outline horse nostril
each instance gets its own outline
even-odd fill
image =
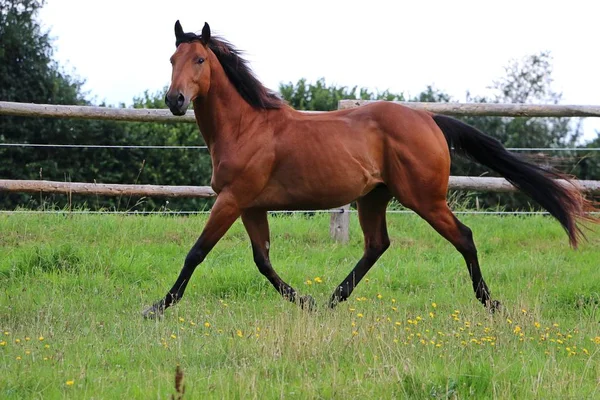
[[[169,106],[170,106],[169,97],[170,96],[166,95],[164,100],[166,105]]]
[[[177,105],[180,109],[183,106],[185,99],[183,95],[184,94],[179,93],[178,97],[177,98]]]

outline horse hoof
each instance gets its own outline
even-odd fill
[[[333,296],[330,300],[328,304],[329,308],[332,309],[336,308],[336,306],[340,304],[342,301],[339,297],[335,296]]]
[[[155,305],[152,305],[142,312],[142,316],[146,319],[157,319],[163,316],[163,310],[162,308]]]
[[[489,301],[486,306],[490,312],[491,313],[501,312],[502,310],[502,305],[499,301],[495,300],[491,300],[493,301]]]
[[[309,295],[304,295],[306,296],[301,296],[299,299],[299,304],[302,309],[308,311],[315,311],[316,309],[316,301]]]

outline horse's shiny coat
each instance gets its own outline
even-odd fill
[[[356,201],[359,219],[365,240],[364,255],[350,274],[335,290],[330,301],[331,306],[347,299],[355,287],[390,244],[386,227],[386,207],[392,197],[421,216],[465,257],[477,299],[494,310],[500,303],[491,300],[488,288],[482,277],[470,229],[458,221],[447,206],[446,199],[450,169],[450,147],[497,171],[537,201],[562,223],[574,246],[580,233],[575,220],[583,216],[589,205],[575,189],[563,187],[553,181],[559,174],[528,164],[505,150],[500,143],[458,120],[383,102],[367,105],[359,108],[316,114],[299,112],[288,106],[257,80],[237,51],[225,41],[212,36],[206,23],[201,36],[184,32],[177,21],[175,28],[177,49],[171,58],[173,66],[172,81],[165,101],[174,114],[182,116],[191,102],[202,136],[210,151],[213,168],[211,184],[218,196],[204,230],[186,258],[183,269],[174,285],[164,298],[145,311],[146,316],[157,315],[181,298],[194,270],[240,215],[251,240],[254,259],[260,271],[286,299],[310,307],[314,304],[310,296],[298,297],[296,291],[278,276],[269,262],[269,233],[267,210],[333,208]]]

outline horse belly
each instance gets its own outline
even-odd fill
[[[316,166],[309,168],[304,168],[299,167],[279,170],[271,181],[256,200],[259,206],[275,209],[327,209],[341,206],[349,203],[371,191],[374,187],[381,183],[378,171],[368,172],[361,168],[350,168],[330,167],[326,165]]]

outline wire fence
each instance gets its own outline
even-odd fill
[[[169,122],[196,122],[190,111],[185,117],[174,117],[166,110],[126,109],[117,109],[83,106],[64,106],[17,103],[0,101],[0,115],[11,115],[60,118],[71,118],[128,121]],[[403,103],[409,107],[449,115],[482,115],[542,117],[553,116],[567,117],[600,116],[600,106],[554,105],[504,104],[463,104],[441,103]],[[130,145],[74,144],[15,143],[0,143],[0,148],[39,148],[108,149],[121,150],[125,149],[156,150],[207,150],[207,146],[175,145]],[[185,215],[204,214],[210,211],[173,211],[161,208],[152,211],[68,210],[1,210],[0,214],[38,214],[43,213],[70,214],[110,214],[133,215],[157,214],[166,215]],[[558,148],[550,147],[520,148],[514,147],[507,150],[518,152],[528,152],[563,153],[545,157],[550,158],[569,157],[579,159],[594,157],[598,154],[588,154],[600,151],[600,147],[572,147]],[[535,211],[486,211],[470,210],[454,212],[458,214],[489,215],[547,215],[547,212]],[[340,214],[357,212],[354,210],[335,209],[331,210],[301,211],[275,211],[270,214],[320,213]],[[358,101],[341,101],[339,108],[353,108],[364,102]],[[407,214],[413,212],[408,210],[388,210],[392,214]],[[539,155],[528,155],[525,157],[535,157]],[[567,152],[578,153],[568,155]]]
[[[23,147],[27,148],[29,147],[34,148],[38,147],[43,148],[97,148],[120,149],[208,149],[208,146],[186,146],[164,145],[91,145],[69,144],[42,144],[20,143],[0,143],[0,147]]]
[[[210,210],[205,210],[193,211],[189,210],[175,211],[168,210],[146,211],[111,211],[81,210],[0,210],[0,215],[5,214],[9,215],[14,214],[35,214],[58,215],[157,215],[173,216],[180,215],[206,215],[210,214]],[[538,215],[550,215],[550,212],[540,211],[452,211],[455,215],[486,215],[507,216],[511,215],[516,216],[525,215],[523,216]],[[340,209],[318,210],[290,210],[268,211],[269,214],[277,215],[300,214],[342,214],[346,213],[353,214],[357,213],[357,210]],[[387,214],[416,214],[410,210],[387,210]],[[590,212],[589,215],[600,215],[600,212]]]

